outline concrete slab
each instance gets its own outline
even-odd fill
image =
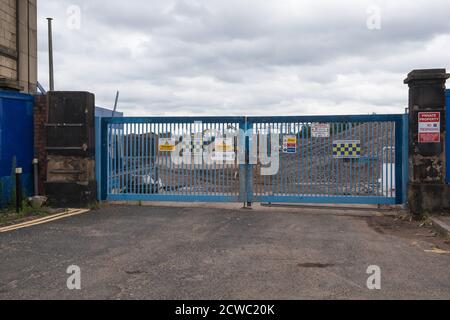
[[[429,218],[431,220],[436,231],[443,235],[447,237],[450,237],[450,216],[433,216]]]
[[[390,207],[378,208],[378,206],[372,205],[327,205],[305,204],[300,205],[278,204],[271,204],[254,203],[251,208],[244,208],[244,204],[236,203],[224,203],[168,202],[110,202],[104,204],[107,206],[131,206],[154,207],[183,208],[203,208],[227,210],[249,210],[257,212],[288,213],[299,213],[306,214],[310,213],[327,215],[348,216],[359,216],[363,217],[376,216],[396,216],[407,212],[400,207]]]

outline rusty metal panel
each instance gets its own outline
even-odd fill
[[[47,133],[47,150],[49,154],[57,155],[78,156],[93,156],[95,148],[94,125],[95,106],[93,94],[85,92],[49,92],[49,117],[46,125]]]

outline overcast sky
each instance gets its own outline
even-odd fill
[[[174,115],[299,115],[334,114],[402,113],[407,105],[408,89],[402,82],[410,70],[420,68],[450,67],[450,1],[446,0],[223,0],[133,0],[121,1],[99,0],[38,0],[39,81],[48,88],[47,23],[45,17],[54,16],[55,84],[57,90],[81,90],[95,93],[97,105],[108,107],[113,106],[116,89],[121,91],[119,109],[129,116]]]

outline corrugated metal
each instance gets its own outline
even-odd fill
[[[12,199],[15,182],[13,174],[15,167],[23,167],[23,187],[25,196],[31,195],[33,190],[32,177],[32,161],[34,152],[33,147],[33,108],[34,100],[32,95],[18,93],[0,90],[0,207],[6,206]]]
[[[95,109],[95,117],[103,118],[104,117],[123,117],[124,115],[122,112],[113,112],[113,110],[108,109],[96,106]],[[114,113],[114,115],[112,114]]]

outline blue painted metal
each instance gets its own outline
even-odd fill
[[[327,197],[321,196],[301,196],[261,196],[257,197],[257,202],[268,203],[294,203],[329,204],[370,204],[393,205],[397,204],[395,198],[382,197],[372,196],[349,196],[345,197],[339,196],[331,196]]]
[[[274,203],[281,202],[326,203],[359,203],[382,204],[400,204],[404,202],[404,160],[403,156],[404,148],[404,115],[364,115],[362,116],[347,116],[251,117],[247,119],[249,126],[256,126],[258,131],[268,127],[280,134],[280,145],[283,140],[282,136],[294,134],[298,136],[297,146],[298,150],[297,154],[284,154],[280,150],[280,171],[267,181],[266,177],[259,175],[257,170],[253,182],[253,189],[257,190],[253,195],[253,201]],[[334,159],[330,148],[334,140],[360,140],[363,148],[362,159]],[[329,123],[331,128],[331,136],[327,138],[313,138],[311,130],[312,123]],[[389,150],[385,160],[384,151],[385,147]]]
[[[449,185],[450,183],[450,89],[447,89],[446,92],[446,181]]]
[[[406,173],[407,121],[405,115],[362,115],[354,116],[235,117],[162,117],[140,118],[104,118],[96,125],[101,127],[101,135],[97,138],[101,148],[101,186],[100,195],[102,200],[169,201],[182,201],[215,202],[228,201],[251,202],[356,203],[379,204],[404,204],[407,179]],[[171,152],[161,152],[158,147],[159,140],[163,138],[175,139],[178,144],[192,145],[190,140],[201,137],[206,140],[206,132],[213,130],[218,131],[207,141],[201,141],[204,146],[212,145],[215,139],[224,136],[226,131],[248,130],[245,139],[239,138],[236,145],[246,150],[246,161],[240,165],[236,161],[231,164],[219,163],[207,164],[203,158],[200,162],[177,164],[171,162]],[[269,147],[276,142],[271,140],[271,133],[278,133],[280,141],[280,170],[272,176],[260,176],[261,165],[254,163],[249,151],[261,144],[257,134],[266,134]],[[334,140],[360,140],[362,145],[362,154],[360,159],[335,159],[332,155],[332,145]],[[331,130],[330,138],[312,138],[311,123],[329,123]],[[283,135],[297,135],[297,154],[284,154],[282,148]]]
[[[241,202],[234,196],[205,195],[178,195],[170,194],[164,195],[156,194],[152,195],[144,194],[112,194],[107,197],[107,201],[151,201],[170,202],[168,201],[177,202]]]
[[[246,203],[254,202],[253,187],[253,174],[254,164],[250,164],[250,152],[253,148],[253,144],[255,143],[253,135],[246,136],[245,146],[246,144],[246,175],[245,179],[246,191]],[[247,118],[245,120],[245,127],[244,127],[247,132],[253,132],[253,124],[249,122]]]
[[[101,174],[101,152],[102,148],[101,141],[101,118],[99,117],[95,117],[95,148],[96,146],[95,153],[95,159],[97,160],[95,166],[95,173],[97,184],[97,199],[101,201],[101,183],[102,179]]]
[[[403,172],[403,196],[402,203],[407,206],[408,199],[407,192],[409,180],[409,114],[405,113],[403,117],[403,135],[402,133],[403,141],[403,148],[402,152],[403,160],[402,166]]]
[[[112,117],[113,113],[113,110],[108,109],[100,107],[95,107],[95,136],[96,152],[95,156],[96,160],[95,171],[96,179],[98,182],[102,182],[102,163],[101,159],[102,145],[101,119],[105,117]],[[97,184],[97,196],[98,200],[102,200],[102,188],[101,183]],[[123,113],[115,111],[114,117],[123,117]]]
[[[396,193],[395,194],[396,204],[402,204],[404,196],[403,190],[404,186],[403,185],[404,181],[403,176],[403,154],[402,156],[403,150],[403,142],[404,144],[403,135],[403,118],[395,123],[395,173],[396,171],[395,178],[395,184],[396,188],[395,189]],[[392,175],[392,170],[391,173]]]
[[[102,152],[101,159],[101,200],[173,201],[196,201],[200,202],[211,201],[239,201],[240,196],[239,187],[241,183],[238,172],[246,167],[238,166],[236,161],[231,164],[218,163],[209,164],[201,155],[200,159],[194,157],[196,151],[201,151],[205,148],[204,143],[208,146],[214,143],[215,138],[224,136],[226,131],[233,130],[237,131],[245,125],[242,117],[201,117],[199,118],[102,118],[101,123]],[[160,139],[173,139],[189,147],[183,151],[183,156],[189,156],[191,163],[174,164],[172,160],[172,153],[161,151],[158,146]],[[203,141],[205,134],[213,129],[218,132],[207,141]],[[196,142],[199,149],[195,149]]]
[[[29,196],[33,194],[33,187],[32,162],[34,154],[34,135],[33,112],[34,100],[32,95],[0,90],[0,207],[4,207],[11,203],[13,191],[15,187],[15,180],[14,173],[15,167],[19,167],[23,168],[23,172],[22,179],[24,196]]]

